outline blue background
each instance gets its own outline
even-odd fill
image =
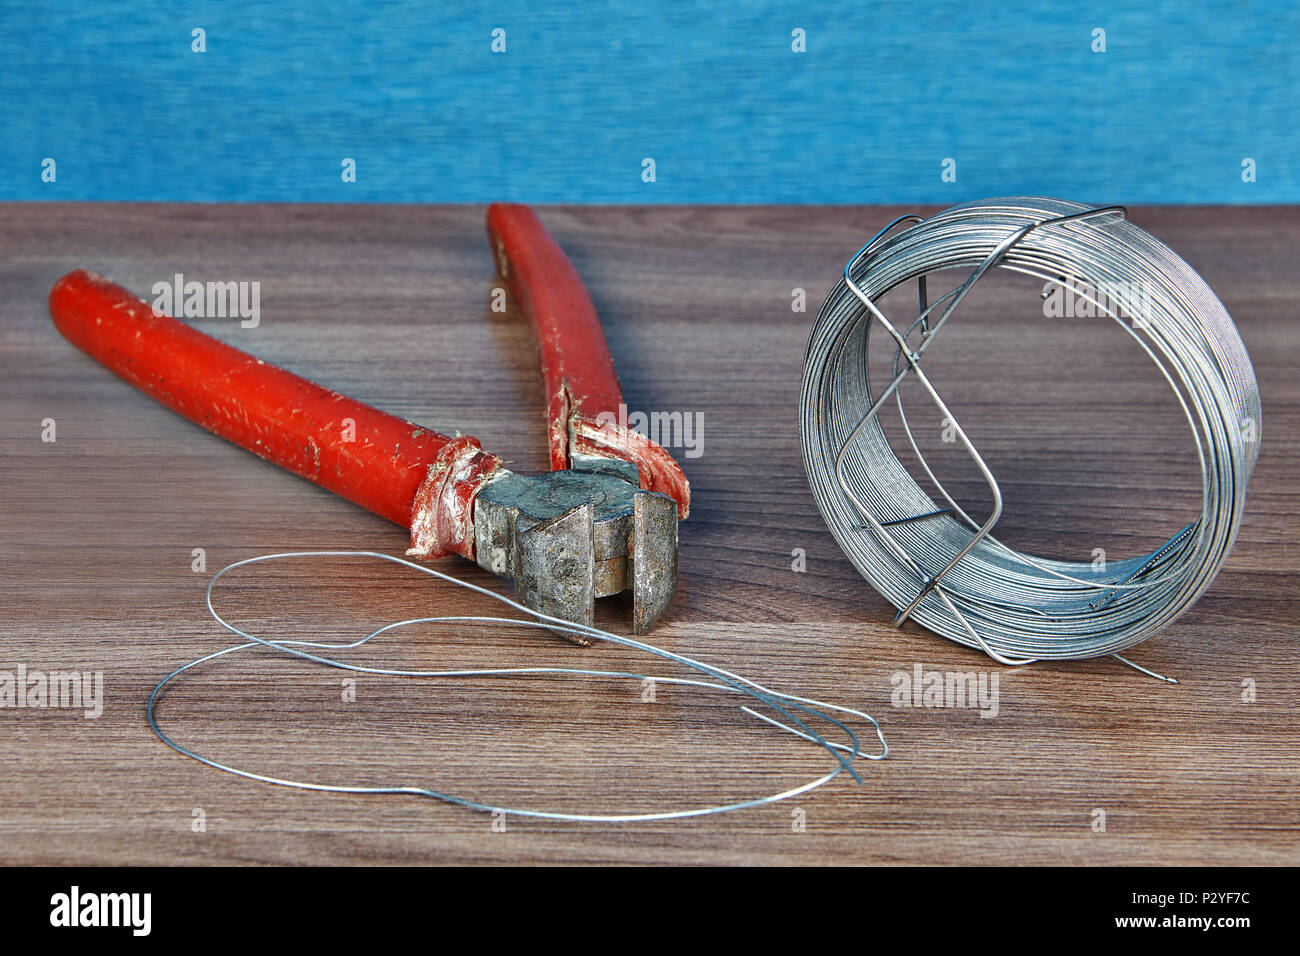
[[[881,203],[945,202],[1007,193],[1046,193],[1097,202],[1296,202],[1300,197],[1296,101],[1300,94],[1300,14],[1291,4],[1108,4],[760,3],[701,7],[622,0],[551,11],[523,2],[260,5],[241,3],[39,4],[4,0],[0,10],[0,199],[81,199],[464,202]],[[356,158],[357,183],[341,182],[341,158]],[[40,182],[42,158],[57,160],[57,183]],[[192,28],[206,29],[207,53],[191,53]],[[957,159],[957,182],[940,182],[943,158]],[[507,53],[489,50],[494,27],[507,30]],[[641,182],[642,158],[656,159],[657,182]],[[791,30],[807,31],[807,53],[791,52]],[[1091,52],[1093,28],[1106,29],[1107,52]],[[1257,183],[1242,182],[1242,158],[1257,162]]]

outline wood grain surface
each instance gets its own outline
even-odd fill
[[[0,709],[0,860],[6,863],[1152,863],[1300,863],[1300,678],[1296,667],[1300,301],[1300,211],[1293,208],[1138,208],[1131,215],[1199,269],[1237,320],[1260,377],[1264,437],[1241,535],[1219,578],[1192,611],[1130,656],[1182,682],[1164,685],[1108,659],[1007,670],[912,625],[891,627],[892,610],[842,558],[807,491],[798,444],[797,391],[809,323],[846,258],[900,210],[883,208],[541,208],[542,218],[574,260],[601,312],[630,409],[699,415],[704,435],[698,458],[676,449],[693,487],[692,515],[680,530],[681,593],[654,640],[777,687],[866,709],[880,718],[892,756],[794,801],[710,818],[639,825],[555,824],[508,817],[502,833],[487,815],[419,798],[305,793],[226,776],[166,749],[146,727],[143,703],[157,679],[184,661],[233,642],[204,612],[207,577],[228,562],[270,551],[347,548],[402,553],[406,533],[206,433],[139,394],[59,338],[44,304],[53,280],[74,267],[94,267],[143,295],[170,277],[261,282],[261,324],[195,320],[223,340],[426,426],[472,433],[522,471],[546,467],[541,388],[528,331],[518,313],[492,314],[493,273],[480,207],[9,204],[0,254],[0,428],[5,450],[0,498],[0,669],[103,671],[105,706],[97,720],[67,709]],[[827,770],[825,753],[752,722],[726,694],[659,685],[650,703],[637,682],[568,677],[413,681],[361,676],[348,703],[341,672],[256,653],[220,660],[174,686],[159,706],[163,723],[183,742],[251,769],[336,783],[421,785],[499,804],[610,812],[695,806],[783,789]],[[926,355],[938,385],[997,475],[1008,500],[1001,536],[1036,553],[1089,561],[1097,547],[1121,557],[1158,547],[1199,508],[1199,474],[1186,428],[1165,386],[1113,323],[1045,318],[1033,284],[989,282]],[[352,639],[400,617],[493,611],[493,602],[379,562],[350,558],[236,571],[215,601],[235,622],[266,636]],[[383,666],[506,666],[547,663],[674,673],[619,647],[583,649],[525,629],[418,626],[377,639],[353,659]],[[998,675],[998,713],[891,705],[892,675],[915,667]],[[629,601],[601,601],[600,623],[630,633]],[[952,460],[950,483],[979,509],[980,482]],[[509,587],[458,558],[438,565],[478,585]],[[941,426],[922,406],[914,421],[926,442]],[[206,574],[192,570],[194,548],[205,549]],[[55,419],[56,442],[42,441],[43,420]]]

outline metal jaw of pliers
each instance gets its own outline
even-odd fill
[[[527,606],[547,615],[589,625],[594,621],[594,599],[632,589],[634,633],[642,634],[651,629],[670,604],[676,586],[678,504],[670,496],[640,489],[635,463],[599,458],[572,461],[569,469],[538,476],[519,475],[502,469],[477,495],[474,520],[476,562],[485,569],[514,579],[517,596]]]
[[[123,378],[178,413],[254,453],[411,530],[410,555],[429,559],[457,553],[514,582],[520,602],[545,615],[590,626],[596,598],[632,589],[635,633],[651,630],[671,603],[677,579],[677,525],[689,512],[689,486],[678,464],[663,447],[618,425],[622,394],[598,317],[574,267],[531,210],[522,205],[495,204],[488,209],[488,232],[497,269],[534,328],[546,391],[551,473],[527,476],[510,471],[472,437],[443,435],[356,401],[211,338],[154,308],[106,278],[81,269],[58,280],[50,294],[51,317],[66,338]]]

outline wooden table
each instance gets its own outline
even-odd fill
[[[1108,659],[1008,670],[909,624],[894,630],[889,606],[849,566],[825,528],[804,481],[796,417],[803,346],[818,305],[850,253],[900,210],[880,208],[547,208],[539,212],[578,266],[604,319],[630,409],[702,415],[703,454],[680,458],[694,487],[692,514],[681,530],[681,593],[656,641],[778,687],[867,709],[882,721],[892,756],[794,801],[715,817],[649,825],[589,825],[492,818],[428,800],[299,792],[226,776],[167,750],[146,727],[143,703],[157,679],[183,661],[231,643],[202,606],[207,577],[228,562],[275,550],[357,548],[401,554],[405,532],[205,433],[139,394],[70,346],[51,327],[44,298],[65,270],[92,266],[144,295],[170,277],[261,282],[261,322],[255,329],[218,319],[195,322],[221,339],[424,425],[472,433],[523,471],[546,467],[540,386],[528,330],[516,312],[494,316],[482,207],[7,204],[0,266],[0,425],[5,439],[0,558],[1,669],[102,671],[103,716],[56,708],[0,709],[0,861],[7,863],[369,863],[564,862],[783,863],[1299,863],[1296,482],[1300,453],[1299,212],[1289,208],[1139,208],[1131,215],[1200,269],[1239,323],[1264,394],[1263,445],[1240,538],[1216,583],[1186,616],[1130,656],[1182,682],[1164,685]],[[556,677],[424,682],[361,676],[347,702],[346,673],[257,653],[214,664],[167,694],[159,713],[178,739],[252,769],[342,783],[406,782],[497,803],[575,810],[650,810],[742,798],[791,786],[828,768],[825,754],[746,719],[728,695],[660,685],[648,703],[638,682]],[[927,356],[942,391],[991,464],[1008,499],[1001,537],[1028,550],[1081,560],[1153,550],[1199,509],[1199,471],[1169,391],[1113,323],[1044,318],[1034,285],[995,282],[980,290]],[[269,637],[355,638],[392,619],[449,612],[491,612],[492,602],[377,562],[354,559],[264,566],[235,573],[216,601],[235,621]],[[384,636],[355,657],[365,663],[415,667],[562,664],[671,672],[620,648],[577,649],[540,632],[422,626]],[[891,705],[897,674],[922,669],[999,676],[998,713]],[[601,603],[599,622],[626,633],[631,605],[618,597]],[[950,488],[980,502],[979,480],[952,458]],[[457,558],[439,565],[474,583],[508,587]],[[933,411],[912,404],[920,432],[939,432]]]

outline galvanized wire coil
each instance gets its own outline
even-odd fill
[[[1016,197],[960,204],[899,231],[892,222],[846,266],[844,276],[828,296],[812,329],[805,360],[801,399],[801,437],[807,477],[824,519],[841,548],[866,580],[898,609],[934,632],[1010,664],[1114,654],[1146,639],[1173,621],[1208,587],[1225,559],[1240,527],[1248,481],[1258,455],[1262,410],[1254,370],[1232,319],[1203,279],[1164,244],[1127,220],[1121,207],[1097,209],[1058,199]],[[915,444],[895,385],[909,375],[922,381],[943,413],[950,413],[923,373],[923,353],[976,278],[995,266],[1056,283],[1073,276],[1084,289],[1109,290],[1093,300],[1100,314],[1109,314],[1146,351],[1169,384],[1187,417],[1200,461],[1203,496],[1201,517],[1152,554],[1110,563],[1104,567],[1025,555],[999,542],[990,531],[1001,509],[1000,491],[972,443],[965,446],[990,483],[996,506],[993,517],[982,527],[942,488]],[[926,492],[897,456],[876,413],[887,400],[896,399],[908,440],[937,496]],[[868,347],[873,326],[881,326],[895,355],[896,378],[874,392],[868,377]],[[876,305],[887,292],[910,281],[921,289],[921,315],[892,324]],[[933,301],[926,299],[927,277],[949,269],[973,270],[967,282]]]

